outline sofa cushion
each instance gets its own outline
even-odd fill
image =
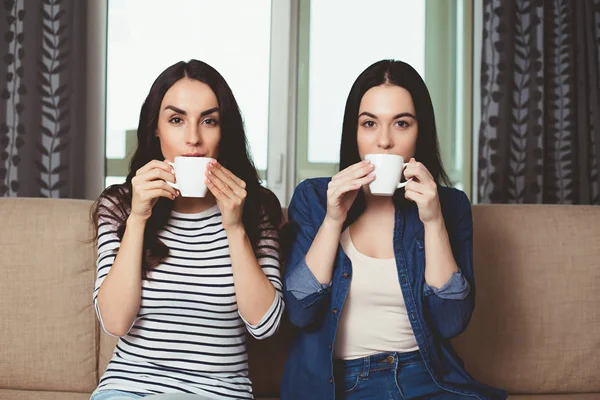
[[[42,391],[18,390],[12,390],[0,389],[0,399],[5,400],[89,400],[91,393],[62,392]]]
[[[91,202],[79,200],[51,200],[45,199],[9,198],[0,200],[0,219],[2,226],[0,233],[0,270],[2,274],[0,281],[0,333],[0,388],[9,389],[49,390],[83,392],[90,392],[96,387],[96,319],[91,301],[94,279],[95,250],[93,246],[84,242],[90,239],[92,231],[88,216]]]
[[[600,298],[600,207],[588,206],[514,205],[478,205],[473,207],[474,229],[474,264],[477,287],[475,312],[465,333],[454,340],[455,348],[465,362],[468,371],[478,380],[507,390],[512,393],[575,393],[600,392],[600,313],[598,309]]]

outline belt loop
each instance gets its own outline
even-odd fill
[[[368,356],[364,358],[363,368],[362,377],[367,378],[369,377],[370,367],[371,356]]]

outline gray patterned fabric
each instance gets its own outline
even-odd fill
[[[0,8],[0,126],[0,196],[84,198],[84,193],[85,76],[86,58],[86,1],[70,0],[4,0]]]
[[[531,203],[600,204],[600,177],[599,173],[600,147],[600,0],[485,0],[484,4],[481,76],[481,123],[479,132],[478,185],[479,201],[485,203]]]

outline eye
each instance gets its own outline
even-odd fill
[[[208,118],[202,121],[203,124],[207,124],[215,126],[218,125],[218,121],[216,119],[212,118]]]
[[[410,126],[410,123],[404,120],[400,120],[395,123],[401,128],[406,128]]]
[[[168,121],[171,123],[177,125],[181,124],[184,121],[179,117],[173,117]]]
[[[365,120],[362,124],[363,126],[367,128],[371,128],[375,126],[375,122],[370,120]]]

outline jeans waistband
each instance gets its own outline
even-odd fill
[[[403,366],[423,361],[419,351],[407,352],[409,353],[389,352],[379,353],[362,358],[350,360],[335,360],[334,366],[338,373],[342,373],[346,375],[358,373],[364,376],[368,376],[370,372],[384,370],[394,370]]]

